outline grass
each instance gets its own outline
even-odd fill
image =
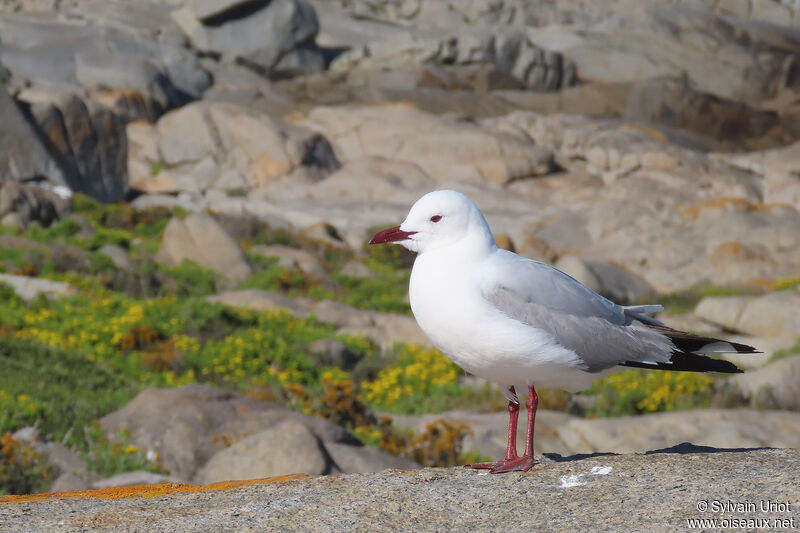
[[[87,449],[88,441],[85,428],[98,418],[124,405],[142,388],[142,384],[108,363],[90,360],[73,350],[58,349],[29,340],[0,337],[0,404],[3,410],[2,431],[12,431],[36,423],[43,438],[83,449]]]

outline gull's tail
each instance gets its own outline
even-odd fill
[[[622,366],[681,371],[704,372],[740,373],[744,372],[734,364],[725,360],[708,357],[704,354],[737,353],[760,353],[752,346],[689,333],[667,327],[660,323],[651,320],[642,320],[639,316],[635,317],[640,320],[649,327],[669,338],[675,347],[669,362],[633,361],[627,361],[620,364]]]

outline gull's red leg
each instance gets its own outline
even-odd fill
[[[465,467],[475,469],[493,469],[504,465],[510,461],[517,460],[518,456],[516,442],[517,429],[520,406],[519,403],[509,400],[508,407],[509,416],[508,433],[507,451],[505,460],[498,461],[490,463],[480,463],[465,465]],[[513,386],[509,388],[511,395],[515,397],[515,390]]]
[[[518,458],[504,461],[490,470],[491,473],[502,473],[514,471],[526,471],[533,467],[535,463],[533,455],[534,439],[534,431],[536,411],[538,407],[538,396],[533,386],[529,386],[528,397],[526,404],[528,412],[528,422],[526,434],[526,442],[524,455]]]

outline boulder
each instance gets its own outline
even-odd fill
[[[130,443],[138,447],[144,453],[157,455],[161,464],[174,476],[183,479],[193,479],[204,465],[220,452],[287,421],[292,425],[285,426],[303,435],[307,442],[322,450],[317,453],[324,455],[324,446],[331,442],[360,446],[360,442],[344,429],[324,420],[294,412],[272,404],[197,384],[177,388],[165,389],[148,389],[142,392],[121,409],[103,417],[99,424],[112,439],[123,429],[130,432]],[[253,450],[261,449],[258,438],[245,444]],[[226,456],[235,461],[234,453],[228,452],[217,461]],[[171,407],[167,410],[163,409],[165,404]],[[296,428],[299,423],[304,429]]]
[[[412,470],[420,468],[418,464],[403,457],[394,456],[374,446],[364,446],[360,447],[335,443],[326,444],[326,450],[339,469],[348,473],[361,473],[381,471],[386,469],[403,470]]]
[[[732,377],[723,389],[725,394],[730,394],[740,397],[751,406],[757,409],[776,409],[800,411],[800,356],[794,355],[770,363],[757,370],[751,371]]]
[[[27,301],[31,301],[40,294],[45,294],[51,296],[59,296],[72,294],[76,291],[75,287],[65,282],[60,282],[39,278],[9,274],[0,274],[0,282],[9,285],[15,292],[19,296]]]
[[[228,480],[250,479],[299,473],[316,474],[330,473],[336,471],[331,461],[317,437],[304,425],[292,420],[286,420],[270,428],[244,438],[213,456],[196,475],[196,482],[209,483]]]
[[[671,127],[686,129],[717,140],[739,142],[763,136],[780,122],[778,113],[770,111],[761,111],[749,105],[693,89],[686,79],[655,79],[635,83],[628,95],[624,118],[633,121],[660,124]]]
[[[12,179],[0,180],[0,220],[6,221],[10,215],[16,215],[16,225],[23,229],[32,223],[37,223],[45,227],[68,214],[71,209],[71,192],[64,186],[50,187],[48,183],[34,184],[24,184]]]
[[[113,262],[115,267],[119,269],[128,271],[132,269],[132,264],[128,252],[123,247],[113,244],[107,244],[98,249],[97,252],[106,256]]]
[[[718,325],[727,330],[769,337],[781,337],[792,339],[800,336],[800,316],[797,311],[800,307],[800,292],[791,290],[772,292],[761,296],[719,297],[711,297],[705,298],[698,303],[695,312],[702,319]]]
[[[318,23],[315,11],[311,5],[301,0],[278,0],[266,2],[252,0],[233,2],[194,2],[183,8],[173,11],[172,18],[185,34],[194,47],[204,52],[218,54],[231,60],[237,60],[272,77],[282,77],[321,71],[325,65],[323,55],[313,42],[318,30]]]
[[[165,229],[160,247],[156,256],[156,261],[171,266],[178,266],[185,260],[190,260],[202,266],[213,270],[222,276],[239,282],[251,275],[253,271],[244,252],[237,242],[231,238],[214,218],[206,214],[192,214],[184,219],[172,218]]]
[[[263,246],[265,245],[257,245],[250,249],[251,252],[266,257],[278,258],[278,265],[292,269],[296,269],[301,271],[316,279],[324,279],[327,274],[325,269],[319,259],[313,254],[303,249],[277,245]]]
[[[245,192],[287,176],[293,181],[306,178],[313,183],[339,168],[340,164],[327,140],[313,131],[273,118],[266,113],[254,111],[242,105],[228,102],[197,102],[168,113],[158,121],[155,129],[142,124],[128,126],[135,139],[128,165],[135,171],[135,184],[138,189],[149,192],[189,192],[197,197],[209,189]]]
[[[593,290],[617,303],[622,304],[641,301],[645,298],[653,295],[655,291],[648,283],[614,264],[602,261],[584,260],[574,255],[564,255],[558,259],[554,266],[579,281]]]
[[[785,88],[791,90],[796,81],[786,74],[787,61],[798,52],[798,45],[790,28],[721,15],[691,2],[677,5],[650,5],[624,12],[597,23],[588,28],[556,26],[529,29],[528,38],[542,48],[558,52],[574,63],[581,82],[604,82],[639,81],[660,77],[685,77],[700,91],[739,101],[758,103],[776,95]]]
[[[50,152],[46,149],[37,136],[36,129],[25,117],[13,99],[9,97],[4,88],[0,88],[0,123],[4,124],[0,132],[0,180],[26,180],[45,177],[55,184],[67,185],[67,181],[63,171],[59,164]]]
[[[785,447],[794,448],[800,446],[800,413],[783,411],[760,411],[741,409],[703,409],[611,418],[587,419],[559,412],[543,410],[537,411],[536,430],[536,453],[567,456],[578,454],[609,453],[642,453],[652,450],[667,448],[688,441],[698,445],[725,448],[770,447]],[[395,427],[423,431],[427,424],[439,418],[455,423],[465,423],[473,432],[464,439],[464,452],[477,451],[490,457],[503,457],[506,449],[508,414],[503,412],[483,414],[463,411],[415,416],[393,416]],[[518,432],[518,447],[524,447],[524,431]]]
[[[493,127],[493,123],[479,124],[433,116],[402,104],[367,107],[322,107],[312,110],[305,125],[320,132],[332,141],[340,160],[347,162],[367,157],[381,157],[412,163],[437,182],[453,181],[486,182],[503,185],[515,180],[547,174],[554,168],[552,151],[535,143],[519,129]]]

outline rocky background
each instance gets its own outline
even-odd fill
[[[599,413],[603,393],[572,397],[554,395],[536,427],[539,453],[641,452],[685,442],[714,447],[800,447],[800,6],[773,0],[712,1],[366,0],[15,0],[0,4],[0,213],[4,298],[40,318],[2,315],[0,334],[78,351],[81,360],[104,360],[91,338],[47,323],[42,311],[71,313],[57,300],[93,307],[96,284],[130,298],[202,296],[213,309],[283,310],[329,328],[306,351],[317,366],[350,372],[369,357],[335,335],[358,336],[387,364],[397,342],[426,345],[403,300],[409,257],[394,258],[395,273],[380,271],[364,246],[372,230],[401,222],[413,200],[435,188],[456,188],[476,199],[502,246],[554,265],[619,303],[666,302],[666,324],[752,344],[765,353],[734,359],[747,373],[717,380],[699,405],[670,401],[638,412],[669,411],[681,406],[725,407],[609,419],[585,417],[620,413],[621,385]],[[157,473],[138,471],[106,479],[87,465],[85,446],[43,430],[35,417],[17,417],[6,405],[7,448],[22,447],[49,463],[48,489],[63,490],[169,480],[203,482],[291,473],[330,474],[417,467],[431,457],[367,445],[359,427],[281,395],[266,402],[246,386],[221,387],[172,359],[126,389],[131,394],[96,411],[101,434],[158,463]],[[504,453],[505,416],[498,393],[442,415],[395,408],[393,428],[413,428],[420,436],[433,424],[458,433],[458,451],[493,456]],[[133,318],[131,344],[114,337],[114,350],[145,357],[158,342],[179,342],[160,330],[152,340]],[[400,297],[357,301],[342,287],[378,278]],[[179,278],[176,270],[189,264],[213,275],[210,288],[199,295],[200,278]],[[265,265],[281,267],[281,277],[262,284]],[[667,386],[668,394],[693,396],[695,386]],[[478,392],[484,385],[461,375],[457,386]],[[371,409],[392,411],[389,401],[370,404]],[[363,382],[375,384],[376,366]]]

